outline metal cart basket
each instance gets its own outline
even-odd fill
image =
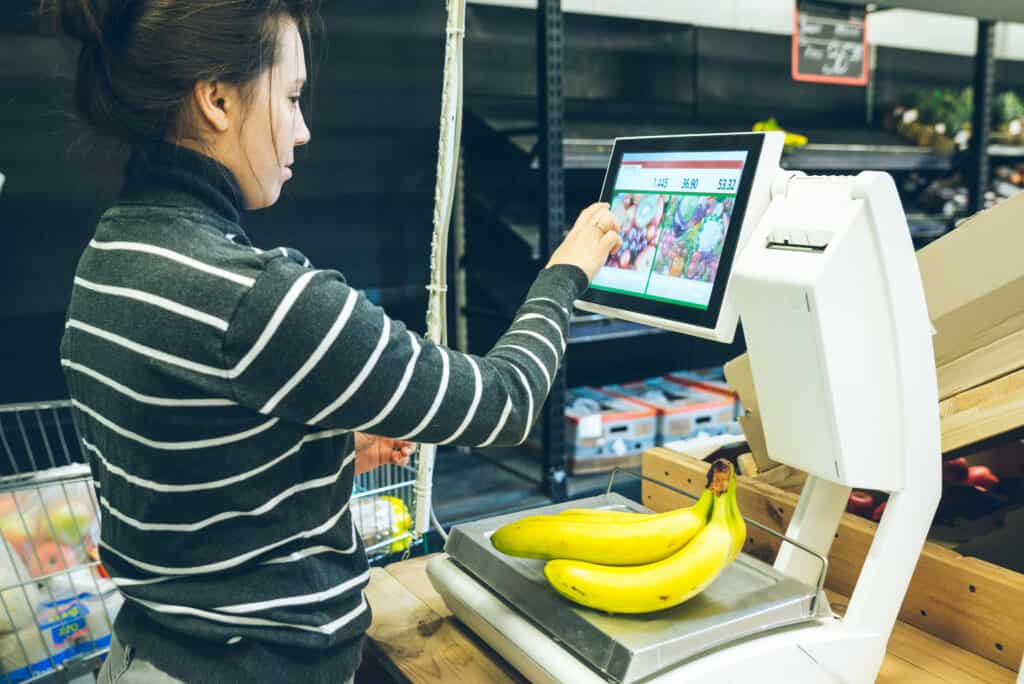
[[[112,624],[123,599],[99,561],[98,547],[100,508],[68,400],[28,404],[0,405],[0,586],[0,684],[68,682],[97,671],[109,648]],[[356,477],[351,507],[354,521],[371,559],[408,550],[414,544],[415,462],[407,467],[388,465]]]

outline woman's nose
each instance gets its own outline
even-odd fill
[[[295,134],[295,146],[301,146],[307,144],[311,138],[311,133],[304,120],[304,117],[300,110],[298,117]]]

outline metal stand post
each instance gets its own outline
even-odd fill
[[[992,99],[994,88],[995,59],[994,54],[995,32],[995,21],[980,19],[978,23],[977,48],[975,60],[973,92],[974,102],[968,166],[968,191],[969,195],[968,208],[970,213],[975,213],[984,209],[984,196],[989,184],[989,161],[988,150],[990,138],[990,126]]]
[[[540,131],[539,158],[544,200],[540,225],[541,258],[546,261],[563,237],[565,225],[565,199],[563,157],[563,20],[560,0],[539,0],[537,12],[538,123]],[[545,493],[557,502],[563,500],[568,496],[565,470],[564,395],[566,387],[564,362],[553,382],[549,398],[543,409],[542,422],[542,487]]]

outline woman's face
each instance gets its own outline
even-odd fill
[[[254,86],[249,108],[241,126],[237,128],[239,157],[229,166],[239,182],[248,209],[252,210],[271,206],[278,200],[284,183],[292,177],[291,165],[294,161],[294,148],[309,142],[310,132],[305,123],[299,104],[299,98],[306,80],[305,56],[300,34],[295,22],[289,18],[282,18],[279,23],[278,53],[275,65],[261,74]]]

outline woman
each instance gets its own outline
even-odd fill
[[[405,463],[413,441],[474,446],[513,445],[524,441],[545,398],[564,350],[570,307],[620,240],[608,206],[596,204],[585,210],[534,284],[513,325],[490,354],[480,359],[441,348],[411,333],[368,302],[336,272],[316,269],[295,249],[256,249],[238,223],[242,211],[271,206],[292,174],[293,150],[311,139],[298,104],[306,75],[303,41],[310,24],[310,3],[299,0],[57,0],[55,8],[64,31],[82,41],[75,98],[83,120],[133,146],[122,195],[103,217],[77,268],[60,356],[102,506],[101,559],[126,598],[100,681],[306,681],[343,682],[353,677],[371,615],[362,593],[369,566],[348,510],[354,475],[385,462]]]

